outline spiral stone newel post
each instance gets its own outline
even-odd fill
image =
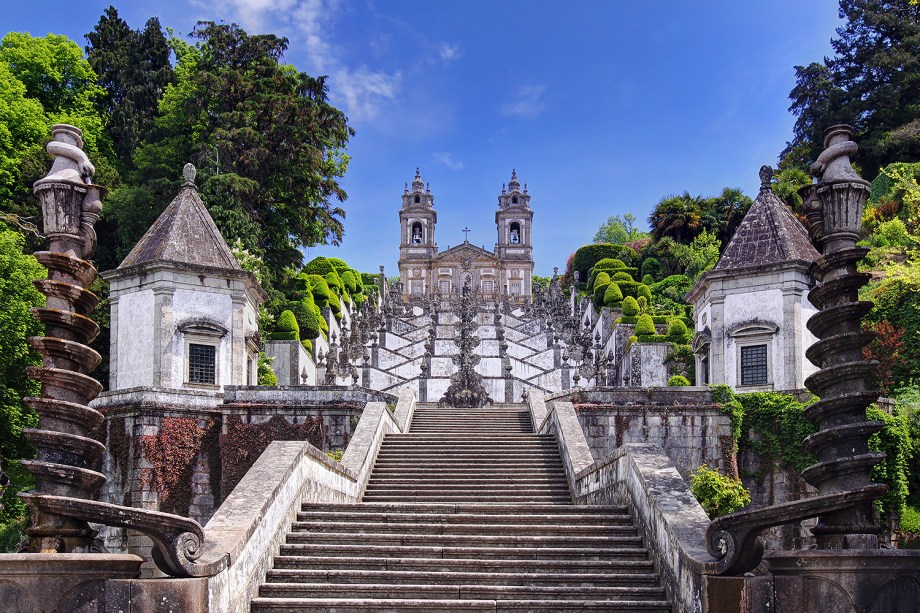
[[[822,248],[823,256],[815,262],[811,271],[820,284],[809,293],[809,300],[820,310],[807,323],[808,328],[819,340],[808,349],[806,356],[821,369],[806,380],[806,386],[821,399],[806,409],[806,416],[819,430],[803,442],[819,461],[803,471],[803,477],[823,495],[876,488],[883,494],[884,486],[873,483],[869,471],[886,456],[868,449],[868,437],[882,428],[882,422],[866,420],[866,408],[880,396],[874,385],[876,363],[863,359],[862,350],[873,338],[873,333],[862,329],[861,320],[872,308],[872,303],[858,300],[858,290],[870,280],[870,274],[857,272],[857,265],[869,250],[857,245],[864,205],[870,194],[870,185],[853,170],[849,157],[859,149],[851,139],[852,128],[839,124],[828,129],[825,135],[825,150],[812,167],[813,174],[822,176],[810,200],[811,220],[811,236]],[[870,549],[878,547],[878,531],[871,499],[854,499],[854,505],[820,515],[818,526],[812,529],[819,549]]]
[[[41,383],[41,398],[27,398],[25,402],[39,414],[38,428],[25,429],[24,434],[37,448],[36,459],[21,462],[35,478],[35,490],[22,496],[32,508],[32,523],[26,531],[31,538],[29,550],[35,552],[88,552],[96,533],[85,521],[48,512],[33,503],[49,495],[93,500],[106,478],[99,472],[105,447],[92,437],[104,417],[86,405],[101,391],[101,385],[88,374],[100,364],[100,355],[88,346],[100,329],[89,317],[97,305],[97,297],[86,289],[97,276],[95,268],[85,260],[95,249],[94,224],[101,211],[102,188],[89,184],[94,169],[82,149],[82,132],[66,124],[52,127],[53,139],[46,148],[55,160],[49,174],[34,184],[34,194],[41,203],[47,250],[35,253],[36,259],[48,269],[47,278],[34,283],[47,298],[45,307],[33,309],[33,313],[45,326],[45,336],[29,338],[30,344],[42,357],[42,366],[29,368],[29,375]]]

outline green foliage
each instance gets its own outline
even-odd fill
[[[815,432],[815,426],[805,418],[804,411],[807,405],[797,400],[794,396],[777,392],[757,392],[736,395],[744,410],[744,425],[740,445],[740,449],[751,448],[767,463],[771,463],[782,468],[793,468],[800,471],[816,462],[814,455],[802,449],[801,441],[807,436]]]
[[[44,278],[47,272],[32,256],[23,254],[24,238],[19,234],[0,225],[0,328],[3,332],[0,336],[0,468],[11,478],[11,485],[4,494],[0,511],[0,523],[6,523],[22,515],[25,507],[14,494],[32,486],[32,479],[21,467],[18,459],[33,456],[33,448],[22,435],[22,429],[37,426],[37,415],[22,403],[22,398],[29,396],[39,396],[40,385],[26,375],[26,367],[40,364],[40,358],[30,347],[27,338],[43,334],[43,326],[31,315],[29,308],[44,306],[44,298],[33,285],[34,280]]]
[[[920,259],[911,259],[903,264],[897,264],[887,267],[884,278],[865,287],[860,293],[860,298],[872,300],[876,305],[865,319],[866,323],[874,328],[879,327],[883,322],[887,322],[895,329],[904,329],[902,338],[910,341],[903,343],[898,352],[898,359],[892,370],[893,388],[907,387],[920,376],[920,343],[911,341],[920,338]]]
[[[721,412],[729,417],[732,429],[733,453],[737,453],[742,434],[743,421],[744,415],[744,409],[736,396],[730,386],[724,384],[710,385],[712,400],[721,406]]]
[[[285,310],[279,316],[276,323],[276,331],[271,334],[272,340],[300,340],[300,329],[294,313],[290,310]]]
[[[671,275],[651,286],[652,299],[650,302],[663,310],[674,312],[679,312],[683,310],[685,306],[684,297],[690,290],[693,286],[693,280],[683,275]]]
[[[263,386],[278,386],[278,379],[271,366],[272,358],[267,357],[264,353],[260,353],[258,359],[257,376],[258,374],[258,385]]]
[[[647,314],[641,314],[638,318],[634,332],[635,335],[640,338],[644,336],[657,334],[656,329],[651,316]]]
[[[324,277],[317,274],[309,274],[308,278],[312,288],[312,294],[316,304],[320,309],[329,307],[331,302],[338,302],[334,299],[334,295]]]
[[[645,298],[648,303],[651,303],[653,297],[649,286],[643,283],[637,285],[636,294],[637,298]]]
[[[319,256],[310,261],[303,266],[302,271],[310,275],[319,275],[324,277],[331,272],[336,272],[335,268],[329,258]]]
[[[659,241],[663,238],[668,237],[681,244],[688,244],[703,228],[701,219],[702,203],[703,198],[690,196],[689,192],[684,192],[681,196],[667,196],[658,202],[647,220],[652,228],[652,237],[654,241]]]
[[[634,280],[630,274],[626,272],[617,272],[613,274],[610,280],[616,282],[623,281],[632,282]]]
[[[691,491],[711,519],[722,516],[745,507],[751,502],[751,495],[743,486],[740,480],[725,476],[715,470],[711,470],[704,463],[691,477]]]
[[[622,310],[623,315],[627,317],[634,317],[638,316],[639,312],[639,306],[635,298],[630,296],[623,299]]]
[[[601,271],[605,271],[609,273],[613,271],[623,270],[627,268],[626,264],[621,260],[614,258],[604,258],[596,263],[592,268],[595,274]]]
[[[26,518],[24,517],[0,525],[0,553],[18,553],[25,537],[24,532],[26,525]]]
[[[642,284],[650,287],[652,285],[656,282],[653,276],[649,274],[646,274],[642,277],[641,282]]]
[[[910,247],[916,245],[916,238],[909,233],[906,224],[899,218],[895,218],[890,220],[879,223],[874,231],[867,237],[866,242],[869,246],[874,248],[883,247]]]
[[[333,449],[325,452],[328,457],[337,462],[340,462],[344,454],[344,449],[338,448],[340,449]]]
[[[636,241],[648,235],[635,227],[636,219],[634,215],[628,213],[622,216],[618,215],[609,217],[606,222],[600,226],[594,238],[595,243],[600,243],[623,244]]]
[[[606,258],[616,258],[619,254],[620,250],[618,245],[606,243],[597,243],[585,245],[576,250],[572,262],[572,270],[579,272],[581,278],[587,280],[589,271],[598,262]]]
[[[692,334],[682,319],[678,318],[673,318],[669,320],[667,331],[667,335],[670,341],[679,344],[688,344],[692,338]]]
[[[645,282],[644,278],[647,276],[651,276],[655,280],[659,280],[663,273],[663,267],[660,261],[653,257],[648,257],[643,260],[640,270],[643,278],[643,282]]]
[[[912,386],[898,390],[896,396],[898,413],[906,419],[912,445],[911,456],[907,465],[912,469],[907,473],[909,491],[908,498],[908,503],[915,508],[920,509],[920,386]]]
[[[611,283],[607,285],[603,298],[603,304],[608,307],[615,307],[619,306],[624,297],[616,283]]]
[[[892,161],[917,160],[920,156],[920,112],[916,104],[919,86],[917,76],[920,72],[920,47],[916,44],[920,33],[920,4],[911,0],[878,2],[867,0],[840,0],[839,14],[846,22],[836,30],[838,36],[830,41],[835,53],[819,63],[795,67],[796,84],[790,93],[790,110],[796,117],[792,140],[783,153],[783,166],[797,166],[805,170],[822,150],[824,128],[839,123],[855,123],[860,145],[858,160],[866,176],[874,176],[879,168]]]
[[[909,462],[913,455],[917,441],[911,440],[909,424],[906,413],[895,409],[894,414],[890,415],[874,407],[867,409],[867,419],[884,422],[884,428],[869,438],[869,449],[886,453],[886,458],[872,469],[871,475],[874,481],[885,483],[889,486],[888,492],[875,503],[877,510],[887,515],[906,506],[909,493]]]
[[[313,345],[312,340],[308,339],[303,339],[302,341],[301,339],[301,344],[304,348],[309,354],[312,354],[313,350]]]
[[[670,373],[685,377],[690,382],[695,381],[695,356],[690,345],[674,342],[669,334],[665,336],[671,343],[664,362],[668,364]]]
[[[902,532],[912,534],[916,539],[920,534],[920,509],[913,507],[907,506],[902,508],[900,518],[900,528]]]
[[[689,380],[683,376],[679,375],[675,375],[670,377],[667,383],[667,387],[687,387],[692,385]]]
[[[688,246],[672,241],[662,241],[662,244],[667,246],[668,252],[676,261],[687,277],[694,281],[701,275],[715,266],[720,254],[720,243],[715,234],[704,230],[693,239]]]

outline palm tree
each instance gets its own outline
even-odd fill
[[[688,244],[703,228],[701,221],[702,205],[702,198],[690,196],[689,192],[685,192],[681,195],[666,197],[660,200],[647,220],[652,228],[652,237],[657,241],[664,237],[670,237],[682,244]]]

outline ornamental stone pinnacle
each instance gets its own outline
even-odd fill
[[[195,187],[195,182],[197,171],[194,165],[190,163],[186,163],[183,168],[183,174],[184,180],[183,187]]]

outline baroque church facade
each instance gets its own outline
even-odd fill
[[[434,207],[434,196],[417,169],[413,183],[405,186],[400,213],[400,254],[398,263],[402,296],[409,301],[427,298],[457,296],[467,284],[478,298],[496,300],[506,297],[512,302],[530,302],[532,297],[531,279],[533,274],[532,211],[527,186],[520,183],[514,170],[507,186],[503,184],[495,217],[497,240],[493,251],[471,244],[467,239],[460,245],[440,251],[435,236],[437,213]]]

